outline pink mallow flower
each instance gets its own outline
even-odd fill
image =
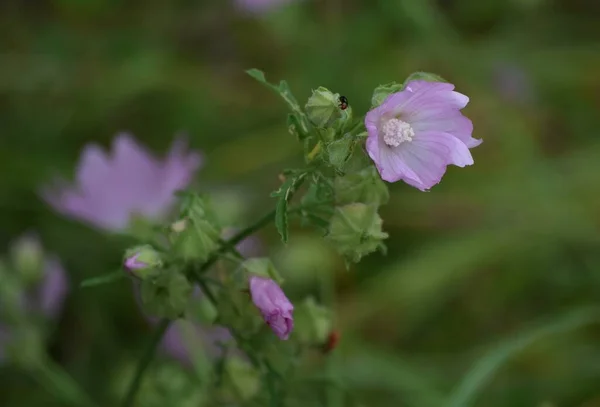
[[[249,280],[250,293],[254,304],[260,311],[265,321],[279,338],[283,340],[287,340],[293,328],[293,314],[294,307],[277,283],[270,279],[256,276],[252,276]]]
[[[483,141],[472,138],[473,123],[459,111],[466,106],[469,100],[467,96],[454,91],[454,84],[416,80],[408,83],[404,90],[388,96],[382,104],[367,113],[365,123],[368,133],[366,148],[369,155],[375,163],[382,179],[389,182],[403,181],[423,191],[427,190],[439,182],[450,164],[463,167],[474,163],[469,149],[478,146]]]
[[[97,144],[90,144],[84,148],[76,171],[76,179],[74,185],[69,185],[62,179],[55,186],[42,190],[42,196],[57,211],[69,217],[81,220],[107,231],[124,231],[128,226],[132,215],[139,215],[153,220],[162,218],[168,212],[175,200],[174,192],[189,185],[196,170],[201,166],[202,158],[198,153],[188,152],[184,140],[177,140],[165,160],[160,160],[139,144],[129,134],[121,133],[113,141],[112,152],[106,152]]]

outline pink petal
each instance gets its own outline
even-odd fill
[[[411,125],[416,133],[426,131],[437,131],[449,133],[453,135],[466,144],[467,148],[472,148],[481,144],[482,140],[472,138],[473,125],[472,121],[463,115],[458,111],[430,111],[426,112],[432,115],[428,116],[423,112],[418,121],[411,122]]]
[[[418,179],[408,177],[403,180],[416,188],[424,191],[439,183],[446,170],[447,165],[453,164],[462,167],[473,164],[473,159],[467,146],[457,138],[448,133],[438,132],[423,132],[417,135],[410,144],[408,148],[398,149],[401,161],[408,167],[418,175]]]

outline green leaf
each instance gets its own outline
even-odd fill
[[[516,335],[512,335],[499,343],[485,355],[477,361],[451,394],[444,406],[449,407],[467,407],[473,404],[477,395],[499,369],[508,359],[533,343],[548,336],[571,331],[591,324],[600,322],[600,308],[594,307],[570,312],[557,318],[528,329]]]
[[[271,197],[275,197],[279,199],[276,205],[275,225],[284,243],[287,243],[288,239],[288,216],[287,212],[288,202],[291,196],[291,195],[306,175],[306,173],[302,173],[294,177],[287,178],[278,190],[271,193]]]
[[[126,273],[122,270],[119,270],[100,276],[87,279],[81,282],[80,285],[81,288],[92,287],[100,285],[112,283],[119,280],[126,278]]]
[[[293,95],[289,86],[285,80],[280,81],[279,85],[277,86],[267,81],[263,71],[254,68],[246,71],[247,74],[279,94],[284,100],[297,119],[299,126],[298,130],[300,134],[308,135],[309,131],[308,119],[302,110],[296,99]]]

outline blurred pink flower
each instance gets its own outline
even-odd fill
[[[36,234],[34,233],[27,233],[15,241],[12,245],[15,251],[21,248],[36,248],[30,251],[26,251],[26,255],[33,257],[40,257],[42,271],[40,279],[29,291],[23,293],[23,306],[27,307],[28,312],[40,313],[47,317],[52,318],[57,317],[60,312],[68,290],[68,283],[66,274],[58,257],[54,255],[44,254],[42,246]]]
[[[279,338],[283,340],[287,340],[293,328],[293,314],[294,307],[278,284],[271,279],[255,276],[249,278],[249,284],[252,300],[261,313],[265,321]]]
[[[55,319],[59,316],[66,298],[69,286],[66,274],[58,258],[53,255],[46,255],[41,265],[43,268],[39,280],[29,289],[19,294],[19,306],[25,314],[37,315],[41,315],[49,319]],[[4,347],[11,341],[11,333],[10,326],[0,321],[0,362],[4,359],[5,355]],[[27,234],[14,243],[15,247],[21,243],[30,244],[35,247],[41,247],[38,242],[37,237],[33,234]]]
[[[255,13],[260,14],[265,13],[275,8],[299,0],[235,0],[235,5],[240,9],[247,12]]]
[[[43,189],[42,196],[55,209],[66,216],[82,220],[102,229],[112,231],[122,231],[128,227],[131,215],[139,215],[152,219],[158,219],[165,215],[175,201],[174,192],[187,186],[191,182],[193,174],[201,166],[202,158],[198,153],[187,151],[185,143],[181,139],[176,141],[165,160],[159,160],[146,149],[135,141],[131,135],[122,132],[114,139],[111,153],[106,153],[99,145],[91,144],[84,148],[76,172],[76,182],[69,186],[63,179],[51,187]]]
[[[524,103],[525,104],[533,100],[533,88],[531,79],[525,70],[518,65],[507,63],[499,63],[494,67],[493,74],[493,84],[501,97],[508,102]]]
[[[473,164],[473,159],[469,150],[483,142],[471,137],[473,127],[472,122],[459,111],[465,107],[469,100],[467,96],[454,91],[454,84],[416,80],[408,83],[405,89],[391,95],[380,105],[367,113],[365,123],[368,133],[366,147],[370,157],[374,161],[382,179],[389,182],[402,180],[412,186],[424,191],[439,183],[446,170],[447,165],[453,164],[462,167]]]
[[[50,256],[45,260],[44,271],[44,276],[37,293],[32,299],[40,311],[48,317],[53,318],[57,317],[61,310],[68,291],[68,282],[63,268],[60,262],[56,256]]]
[[[231,339],[231,334],[227,328],[219,326],[203,326],[192,324],[194,336],[190,338],[191,343],[188,343],[183,330],[179,323],[185,321],[175,321],[170,325],[162,339],[161,348],[166,354],[175,359],[184,365],[192,365],[192,351],[189,346],[202,345],[207,355],[212,356],[217,356],[221,354],[221,348],[218,346],[219,342],[225,342]]]
[[[236,249],[242,256],[247,257],[255,257],[259,255],[263,250],[263,246],[260,238],[255,235],[251,235],[240,242],[236,245]],[[225,240],[232,238],[235,234],[239,232],[238,228],[229,227],[223,229],[222,236]]]

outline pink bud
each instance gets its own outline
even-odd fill
[[[283,340],[287,340],[293,328],[293,314],[294,307],[277,283],[270,279],[256,276],[252,276],[249,280],[250,293],[254,304],[260,311],[265,321],[279,338]]]

